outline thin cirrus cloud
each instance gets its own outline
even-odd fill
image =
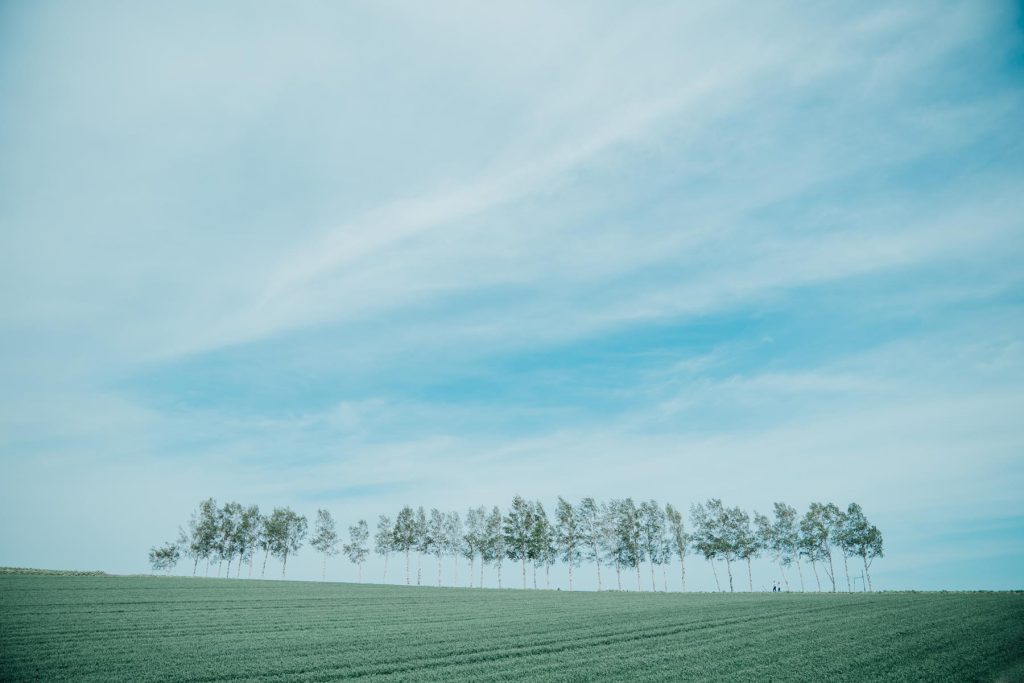
[[[13,511],[54,494],[86,512],[67,530],[59,510],[40,511],[24,529],[5,528],[0,563],[68,565],[69,557],[114,570],[140,571],[146,547],[174,529],[201,496],[246,498],[262,505],[329,506],[348,522],[412,503],[462,506],[526,496],[650,496],[684,505],[710,495],[765,510],[775,498],[860,500],[890,532],[889,586],[1019,586],[1019,461],[1021,234],[1021,43],[1015,7],[998,3],[911,3],[895,8],[559,5],[402,5],[161,7],[57,4],[0,8],[0,231],[0,320],[3,498]],[[1007,550],[986,570],[962,564],[931,581],[917,570],[950,550],[933,525],[979,530],[977,552],[991,558],[996,535]],[[141,510],[114,538],[86,543],[84,528],[101,528],[120,505]],[[61,533],[69,555],[31,539]]]

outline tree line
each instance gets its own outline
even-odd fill
[[[503,585],[502,569],[507,560],[518,564],[522,588],[538,588],[538,571],[543,571],[544,586],[550,588],[550,570],[557,562],[567,565],[569,590],[574,590],[575,570],[587,562],[595,566],[598,591],[603,589],[613,570],[616,589],[623,590],[624,575],[635,574],[637,590],[644,590],[643,568],[649,568],[650,590],[656,591],[659,567],[664,591],[668,590],[667,566],[678,558],[682,591],[686,590],[686,556],[700,556],[711,564],[717,590],[723,591],[718,569],[724,563],[730,592],[735,590],[734,564],[745,564],[749,590],[753,591],[753,559],[764,556],[777,564],[786,590],[790,590],[790,572],[795,568],[801,592],[806,590],[804,568],[809,563],[817,591],[822,591],[822,573],[834,593],[840,580],[836,562],[841,558],[847,591],[852,591],[849,562],[852,558],[861,562],[868,590],[872,590],[870,568],[874,559],[883,556],[883,538],[878,528],[869,522],[860,505],[852,503],[844,510],[832,503],[813,502],[804,513],[777,501],[770,516],[725,505],[717,498],[690,506],[688,528],[682,512],[669,503],[663,507],[653,500],[636,503],[630,498],[599,501],[588,497],[574,504],[559,496],[552,518],[541,503],[515,496],[508,509],[473,507],[462,516],[457,512],[404,506],[394,517],[379,515],[374,536],[374,550],[384,560],[384,582],[393,554],[404,560],[405,583],[412,584],[412,559],[415,555],[415,583],[423,584],[423,558],[434,557],[438,586],[444,584],[444,563],[452,562],[452,585],[459,585],[459,564],[469,562],[468,587],[484,585],[486,567],[492,568],[499,588]],[[263,516],[257,507],[230,502],[219,507],[213,497],[202,502],[176,540],[150,550],[152,568],[170,572],[184,556],[192,560],[194,577],[204,561],[206,577],[214,566],[218,577],[225,563],[228,577],[234,562],[236,579],[246,565],[251,579],[255,562],[262,557],[260,577],[264,577],[270,556],[281,562],[281,578],[285,578],[288,558],[297,554],[308,536],[308,519],[285,507]],[[319,508],[309,545],[322,555],[322,579],[329,559],[342,552],[357,568],[362,582],[362,567],[369,554],[370,528],[364,519],[349,527],[349,543],[341,543],[332,514]]]

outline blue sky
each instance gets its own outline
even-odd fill
[[[0,564],[144,571],[148,546],[170,537],[203,497],[332,510],[344,525],[410,504],[449,507],[506,503],[517,493],[553,504],[557,495],[652,498],[682,506],[710,497],[764,511],[780,499],[802,508],[813,500],[858,501],[886,535],[888,555],[874,570],[882,588],[1021,588],[1024,584],[1024,126],[1024,48],[1020,10],[1009,2],[793,5],[633,3],[429,3],[206,4],[11,2],[0,5],[0,510]],[[295,562],[296,577],[316,577],[319,565],[308,550]],[[711,588],[710,569],[694,561],[694,587]],[[338,560],[331,572],[342,581],[356,574]]]

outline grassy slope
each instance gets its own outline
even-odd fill
[[[0,575],[0,680],[53,679],[209,680],[281,677],[315,680],[364,677],[422,680],[592,679],[675,680],[690,678],[732,680],[1021,680],[1024,675],[1024,594],[923,594],[833,595],[584,593],[415,588],[390,586],[132,577],[17,576]]]

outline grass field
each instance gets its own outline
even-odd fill
[[[574,593],[539,591],[445,589],[365,585],[170,578],[0,575],[0,680],[182,680],[197,681],[290,678],[309,681],[364,678],[384,680],[785,680],[1024,680],[1024,593],[827,595]]]

